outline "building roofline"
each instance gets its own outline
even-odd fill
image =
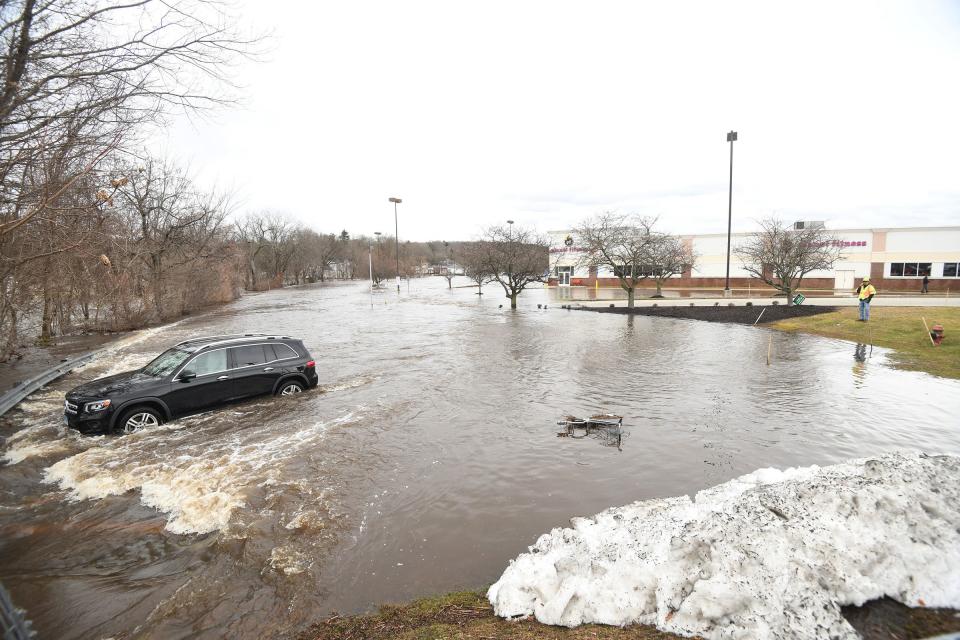
[[[913,227],[870,227],[848,228],[823,228],[824,231],[832,233],[865,232],[915,231],[960,231],[960,225],[943,225],[945,226]],[[673,234],[683,238],[698,237],[705,237],[720,236],[724,237],[728,234],[721,232],[716,232],[712,233],[687,233]],[[566,229],[564,230],[549,230],[545,232],[548,234],[571,234],[576,231],[572,229]],[[749,235],[757,231],[737,231],[730,235]]]

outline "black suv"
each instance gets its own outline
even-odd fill
[[[291,395],[316,386],[318,382],[315,363],[302,341],[283,336],[245,334],[197,338],[182,342],[164,352],[141,369],[101,378],[77,387],[66,394],[64,419],[67,425],[82,432],[130,432],[231,401],[264,394]]]

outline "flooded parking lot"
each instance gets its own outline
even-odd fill
[[[445,279],[412,281],[409,292],[370,295],[363,284],[315,285],[251,295],[219,311],[123,337],[104,357],[41,391],[1,420],[0,577],[44,637],[76,638],[197,637],[256,638],[289,632],[329,611],[360,612],[380,602],[488,584],[542,532],[613,505],[696,491],[761,467],[821,464],[903,448],[960,454],[960,382],[887,368],[882,349],[869,354],[849,343],[743,326],[562,310],[547,289],[525,292],[516,313],[498,306],[506,300],[491,286],[481,299],[469,288],[447,289]],[[254,400],[123,437],[82,437],[63,430],[62,393],[83,381],[140,366],[165,347],[189,336],[240,332],[280,333],[302,338],[319,364],[320,390],[295,397]],[[600,438],[557,437],[563,415],[621,414],[625,421],[619,448]],[[765,364],[771,334],[774,362]]]

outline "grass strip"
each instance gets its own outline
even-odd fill
[[[897,307],[873,306],[869,322],[858,322],[858,308],[844,308],[825,314],[785,319],[767,325],[784,331],[808,333],[892,349],[894,366],[908,370],[922,371],[939,376],[960,379],[960,307]],[[945,339],[939,347],[932,346],[923,324],[922,318],[926,319],[928,325],[942,324],[945,330]]]

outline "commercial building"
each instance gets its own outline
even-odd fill
[[[869,276],[877,289],[889,291],[919,292],[924,275],[929,276],[929,292],[960,291],[960,226],[926,227],[829,230],[843,248],[841,257],[830,271],[818,271],[808,274],[801,283],[804,290],[851,291],[863,277]],[[572,230],[550,231],[550,261],[551,275],[548,285],[556,286],[619,287],[619,281],[610,269],[603,267],[591,267],[587,264],[586,253]],[[723,289],[725,283],[727,234],[681,235],[682,241],[690,246],[697,257],[694,265],[668,280],[664,285],[671,288]],[[736,254],[736,247],[750,238],[751,233],[735,233],[731,238],[730,285],[733,289],[755,288],[766,286],[746,272]]]

